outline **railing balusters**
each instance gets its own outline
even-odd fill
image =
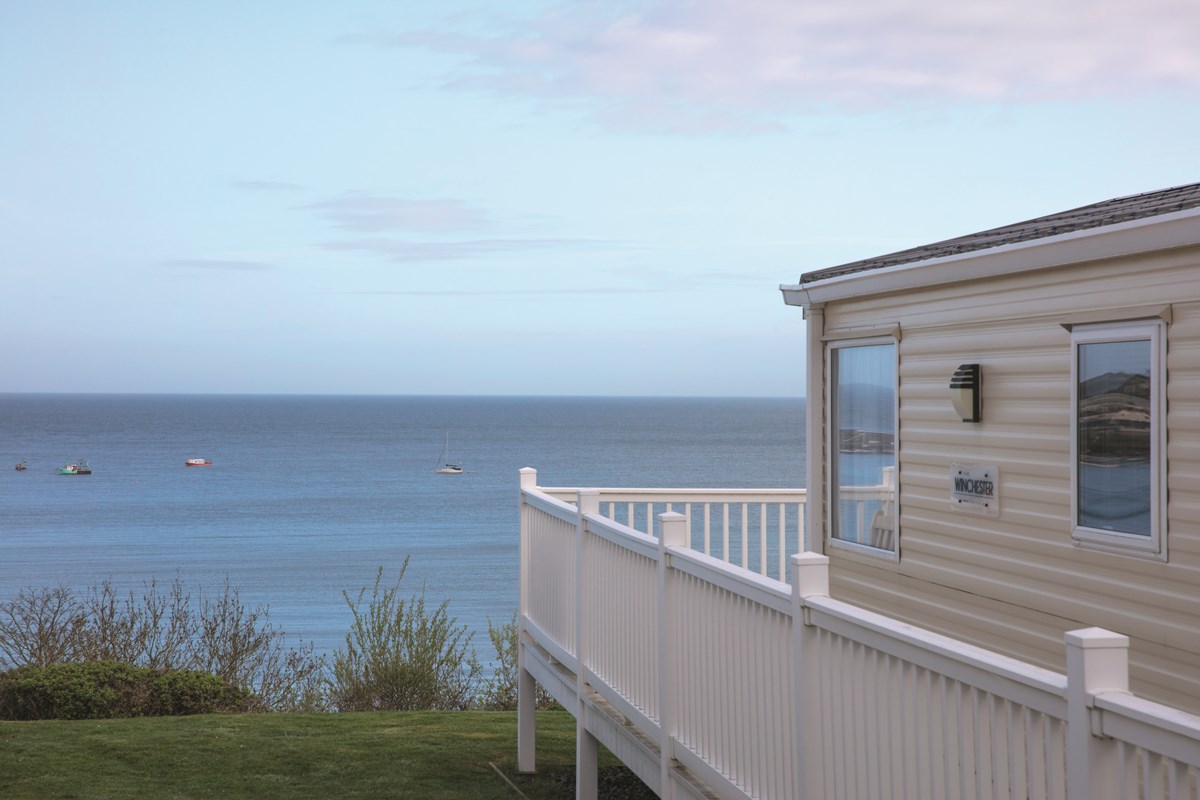
[[[786,504],[780,502],[778,506],[778,572],[775,577],[782,582],[786,582],[787,578],[786,566],[787,562],[786,513]],[[797,552],[803,551],[803,544],[802,540],[798,540],[797,545]]]
[[[1155,799],[1164,797],[1163,763],[1161,757],[1156,754],[1146,753],[1146,773],[1144,777],[1145,789],[1145,797]]]
[[[766,575],[768,566],[767,561],[768,548],[767,543],[767,522],[766,503],[760,503],[759,508],[759,519],[760,541],[759,545],[760,565],[758,570],[759,574]]]
[[[726,502],[723,506],[723,547],[722,552],[719,558],[726,561],[730,561],[730,506]]]
[[[1187,766],[1171,759],[1168,764],[1169,773],[1168,777],[1169,783],[1169,795],[1172,800],[1184,800],[1188,795],[1190,786],[1189,773]]]
[[[703,531],[704,537],[704,545],[703,552],[707,555],[712,555],[711,546],[711,503],[706,502],[704,505],[704,527]]]
[[[749,504],[743,503],[742,506],[742,564],[739,565],[745,570],[750,570],[750,521]]]

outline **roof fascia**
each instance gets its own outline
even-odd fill
[[[848,274],[806,284],[780,285],[786,304],[805,307],[818,303],[999,276],[1200,244],[1200,207],[1116,224],[981,250]]]

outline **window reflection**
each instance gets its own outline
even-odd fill
[[[894,487],[896,379],[895,344],[880,344],[843,347],[832,350],[834,404],[834,449],[832,529],[834,538],[884,549],[893,549],[895,541],[895,491]]]
[[[1151,532],[1151,359],[1150,340],[1080,343],[1078,350],[1077,464],[1078,474],[1078,524],[1096,529],[1149,536]]]

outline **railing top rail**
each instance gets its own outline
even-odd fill
[[[752,488],[745,489],[729,488],[654,488],[611,487],[594,489],[599,493],[602,502],[643,502],[668,498],[675,502],[743,502],[747,501],[778,502],[799,502],[806,499],[807,491],[803,488],[774,489]],[[579,489],[570,487],[538,487],[539,492],[561,499],[575,497]]]
[[[1094,700],[1095,707],[1103,711],[1101,722],[1103,734],[1190,765],[1200,766],[1200,716],[1122,692],[1097,694]]]
[[[521,489],[522,500],[527,504],[538,508],[556,517],[569,521],[574,521],[577,514],[575,506],[560,499],[546,494],[538,489],[527,489]]]
[[[657,558],[658,552],[658,539],[600,515],[586,514],[585,519],[587,531],[617,545],[651,558]]]
[[[672,567],[679,571],[696,577],[759,604],[783,613],[791,613],[791,585],[759,574],[722,560],[687,548],[669,548]]]

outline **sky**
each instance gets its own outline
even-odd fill
[[[638,2],[285,0],[178,2],[0,0],[0,335],[5,343],[0,392],[800,396],[804,389],[804,324],[800,310],[784,306],[778,287],[809,271],[1121,196],[1199,181],[1200,5],[1188,0],[642,0]]]

